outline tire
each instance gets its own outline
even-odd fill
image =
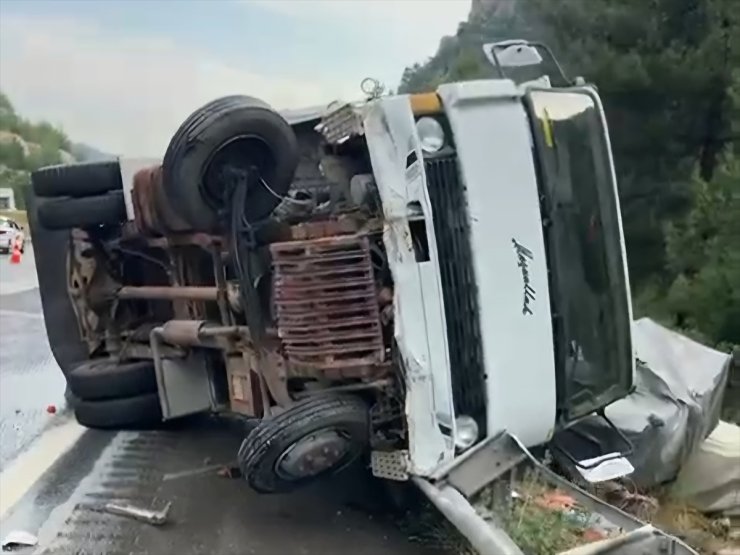
[[[290,187],[298,161],[297,139],[290,125],[264,102],[248,96],[230,96],[213,101],[192,113],[176,132],[168,146],[163,162],[163,186],[173,205],[180,211],[183,218],[197,230],[210,231],[217,229],[224,218],[219,218],[219,211],[228,208],[230,185],[219,173],[226,165],[245,170],[255,164],[273,192],[260,185],[247,192],[245,217],[252,222],[265,218],[273,211]]]
[[[72,370],[67,377],[68,383],[71,391],[74,396],[83,400],[102,400],[129,397],[157,392],[157,383],[153,363],[149,361],[141,361],[122,363],[117,363],[108,359],[98,359],[84,362]]]
[[[369,435],[368,406],[358,397],[347,395],[320,395],[298,403],[271,419],[261,421],[249,434],[243,442],[238,454],[238,462],[243,475],[254,490],[261,493],[277,493],[291,491],[322,476],[338,472],[358,458],[367,448]],[[337,465],[321,473],[297,479],[288,480],[277,472],[276,465],[283,453],[302,438],[320,430],[337,428],[348,433],[350,440],[349,450]]]
[[[50,230],[60,230],[78,227],[83,228],[104,225],[116,225],[126,220],[126,212],[123,191],[114,191],[102,195],[79,198],[70,198],[50,199],[38,206],[38,219],[42,226]]]
[[[75,397],[72,404],[77,421],[82,425],[90,428],[105,429],[138,429],[154,427],[162,422],[162,417],[158,394],[147,394],[138,396],[98,401],[82,400]]]
[[[100,195],[110,191],[123,190],[119,161],[97,162],[50,166],[32,172],[31,177],[33,188],[37,196],[44,197],[82,197]]]

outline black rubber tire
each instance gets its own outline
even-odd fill
[[[223,198],[216,198],[227,193],[227,185],[205,173],[216,152],[240,137],[259,139],[269,152],[271,161],[263,161],[264,167],[260,168],[263,177],[275,194],[261,186],[253,188],[247,195],[245,214],[248,220],[255,221],[265,218],[273,211],[290,187],[298,161],[298,150],[296,137],[291,127],[280,115],[259,99],[246,96],[229,96],[212,101],[190,115],[177,131],[170,142],[163,160],[163,183],[166,193],[185,220],[198,230],[211,231],[224,224],[219,219],[219,211],[225,208]],[[232,158],[245,168],[250,164],[249,156],[241,156],[241,150],[239,156]],[[205,189],[215,191],[218,195],[207,195]]]
[[[365,402],[357,396],[328,394],[314,397],[300,402],[271,419],[262,420],[249,434],[243,442],[238,452],[238,462],[243,475],[254,490],[261,493],[278,493],[291,491],[309,482],[329,474],[334,474],[345,468],[360,456],[367,448],[369,437],[369,427],[368,408]],[[297,480],[286,480],[275,472],[275,465],[282,452],[304,436],[321,429],[339,427],[350,434],[352,444],[349,456],[344,459],[338,467],[319,475]]]
[[[157,385],[153,362],[149,361],[141,361],[120,363],[107,359],[88,360],[75,368],[67,376],[68,384],[73,395],[83,400],[102,400],[128,397],[157,392]]]
[[[98,401],[83,400],[75,397],[72,404],[77,421],[82,425],[90,428],[105,429],[142,429],[154,427],[162,422],[162,417],[159,399],[157,393],[138,396]]]
[[[64,229],[94,227],[101,225],[116,225],[126,220],[126,212],[123,191],[114,191],[102,195],[79,198],[68,198],[50,199],[38,205],[38,219],[42,226],[50,230],[60,230]]]
[[[39,197],[83,197],[103,194],[109,191],[122,190],[122,182],[119,161],[96,162],[50,166],[36,170],[30,175],[34,191]]]

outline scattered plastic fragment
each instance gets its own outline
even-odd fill
[[[19,548],[37,545],[38,541],[37,537],[30,533],[20,530],[18,530],[9,532],[2,542],[2,551],[12,551]]]
[[[46,412],[49,414],[56,414],[57,410],[57,407],[53,404],[51,404],[46,407]]]
[[[104,506],[104,510],[111,514],[127,517],[156,526],[164,525],[167,521],[171,505],[169,501],[164,508],[158,511],[140,508],[135,506],[112,503],[108,503]]]

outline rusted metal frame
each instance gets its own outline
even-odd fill
[[[145,238],[148,245],[156,248],[167,249],[174,247],[187,246],[198,246],[205,249],[220,248],[224,241],[223,237],[200,232],[195,233],[174,233],[166,236],[153,238]]]
[[[392,384],[392,380],[388,379],[381,379],[370,382],[366,382],[329,387],[322,389],[311,391],[306,391],[296,392],[294,395],[298,398],[304,398],[319,394],[326,393],[326,391],[337,392],[351,392],[375,389],[380,390]]]
[[[221,249],[213,245],[209,250],[213,264],[214,279],[217,287],[217,300],[222,324],[227,325],[234,323],[231,311],[229,309],[229,304],[227,284],[224,264],[221,255]]]
[[[146,344],[132,342],[128,341],[129,342],[124,342],[119,355],[121,359],[154,359],[154,354],[150,345]],[[165,358],[180,358],[186,355],[182,349],[170,347],[166,345],[161,345],[160,350],[161,356]]]
[[[176,286],[122,286],[116,293],[117,298],[122,299],[176,300],[218,301],[218,288],[209,286]]]

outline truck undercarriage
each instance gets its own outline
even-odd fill
[[[531,92],[502,79],[441,86],[435,94],[387,98],[282,116],[252,97],[233,96],[215,100],[193,113],[176,132],[163,159],[47,168],[35,172],[29,204],[37,256],[56,260],[38,271],[50,342],[70,386],[77,420],[91,427],[142,426],[201,412],[228,413],[248,418],[250,430],[236,457],[252,489],[280,493],[342,468],[368,453],[375,476],[415,483],[482,553],[521,553],[477,500],[485,491],[509,501],[516,473],[524,466],[545,470],[549,481],[579,497],[592,510],[607,510],[616,537],[577,553],[641,553],[668,546],[676,553],[691,553],[684,545],[617,511],[548,470],[528,452],[579,417],[599,410],[629,390],[633,368],[629,335],[629,294],[612,164],[600,103],[591,88]],[[589,303],[581,319],[573,319],[573,290]],[[52,326],[68,326],[65,337],[75,337],[66,350]],[[567,276],[571,289],[560,289],[552,275]],[[568,249],[584,253],[582,259],[562,258]],[[534,94],[543,95],[545,108],[538,114]],[[617,323],[605,323],[607,310]]]

